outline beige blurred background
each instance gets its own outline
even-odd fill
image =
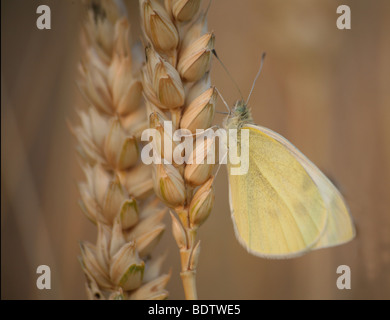
[[[301,258],[279,261],[265,260],[248,255],[235,239],[229,211],[226,172],[222,170],[216,182],[216,203],[212,215],[200,231],[202,246],[198,276],[199,298],[206,299],[390,299],[390,2],[386,0],[369,1],[365,0],[214,0],[209,15],[209,25],[216,35],[216,50],[246,96],[258,68],[261,52],[267,51],[265,67],[251,100],[255,121],[280,133],[290,140],[336,182],[348,201],[359,232],[354,241],[344,246],[313,252]],[[2,0],[1,5],[1,293],[2,299],[85,299],[84,278],[77,259],[79,240],[95,241],[96,229],[78,209],[76,182],[83,178],[75,152],[75,142],[66,125],[66,120],[77,121],[75,107],[84,104],[76,86],[77,66],[80,57],[79,36],[83,13],[81,1],[61,0],[22,1]],[[168,287],[171,299],[183,299],[179,270],[179,255],[169,227],[156,251],[170,248],[165,270],[172,268],[172,277]],[[213,81],[231,105],[239,96],[232,83],[218,63],[213,64]],[[50,265],[52,272],[52,290],[40,292],[36,287],[36,267],[42,264]],[[36,28],[36,9],[39,4],[48,4],[52,11],[52,30],[40,31]],[[350,5],[352,12],[352,30],[341,31],[336,28],[336,8],[342,4]],[[352,273],[352,290],[339,291],[336,286],[336,267],[343,264],[350,266]],[[128,5],[133,26],[138,26],[138,0],[128,0]]]

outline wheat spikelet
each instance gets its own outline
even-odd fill
[[[123,3],[114,0],[86,1],[88,12],[84,30],[83,44],[85,55],[80,66],[81,79],[79,86],[90,106],[88,111],[80,111],[81,125],[72,129],[79,143],[78,150],[82,160],[86,181],[79,184],[81,199],[80,205],[87,217],[97,225],[98,232],[96,245],[85,242],[81,243],[81,264],[87,279],[87,294],[90,299],[165,299],[169,293],[164,289],[170,276],[160,273],[163,257],[151,259],[150,255],[165,229],[165,225],[161,222],[167,211],[153,195],[151,169],[139,162],[139,135],[147,125],[146,110],[141,104],[142,94],[142,84],[137,73],[137,61],[131,52],[129,44],[129,23],[125,17]]]
[[[146,64],[143,69],[142,77],[145,96],[150,117],[150,127],[156,129],[163,138],[158,146],[162,157],[170,163],[155,164],[153,174],[154,189],[159,198],[176,214],[171,213],[173,234],[180,250],[181,260],[181,275],[186,299],[197,299],[196,284],[196,272],[200,250],[200,242],[196,240],[197,230],[210,214],[214,202],[213,177],[213,164],[183,164],[172,162],[172,153],[164,153],[164,141],[169,141],[173,149],[177,144],[164,128],[164,121],[171,118],[174,129],[186,129],[194,134],[197,129],[206,129],[211,126],[214,116],[217,93],[214,87],[211,87],[209,72],[214,44],[214,34],[207,31],[206,11],[199,14],[201,0],[166,0],[163,4],[157,0],[140,0],[141,14],[144,32],[149,43],[146,48]],[[214,140],[207,137],[205,143],[194,149],[190,157],[194,159],[200,154],[207,155],[214,147]],[[193,136],[193,144],[197,135]]]

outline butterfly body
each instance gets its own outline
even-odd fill
[[[246,143],[249,150],[249,168],[247,173],[240,175],[229,174],[236,165],[228,163],[230,207],[234,226],[238,240],[249,252],[258,256],[270,258],[289,258],[301,255],[310,250],[337,245],[351,240],[355,235],[355,229],[345,201],[337,189],[318,168],[287,140],[278,134],[268,129],[254,124],[250,110],[244,101],[238,101],[224,123],[225,130],[237,129],[239,139],[241,130],[249,130],[249,141],[236,141],[239,147]]]
[[[249,124],[253,124],[253,119],[251,113],[251,112],[248,106],[243,100],[240,100],[236,102],[236,103],[228,117],[227,116],[223,124],[225,129],[238,129],[238,130],[244,125]]]

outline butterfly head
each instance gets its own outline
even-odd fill
[[[253,123],[252,115],[250,109],[244,100],[238,100],[235,104],[233,108],[230,113],[225,120],[224,125],[225,129],[240,129],[243,125]]]

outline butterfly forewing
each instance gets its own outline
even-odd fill
[[[327,221],[327,209],[320,191],[317,185],[296,156],[289,151],[283,144],[261,131],[261,127],[253,126],[247,126],[242,129],[249,129],[249,171],[243,175],[229,175],[232,217],[234,222],[236,233],[241,243],[253,254],[271,258],[286,258],[299,255],[310,249],[318,242],[325,230]],[[231,172],[232,164],[228,164],[228,171]]]
[[[325,175],[305,156],[287,140],[280,135],[264,127],[254,126],[257,129],[263,132],[273,138],[280,143],[296,157],[314,181],[319,189],[327,209],[328,216],[327,225],[325,232],[319,241],[315,245],[313,249],[315,249],[337,245],[347,242],[353,239],[355,235],[355,227],[347,205],[339,191]]]

